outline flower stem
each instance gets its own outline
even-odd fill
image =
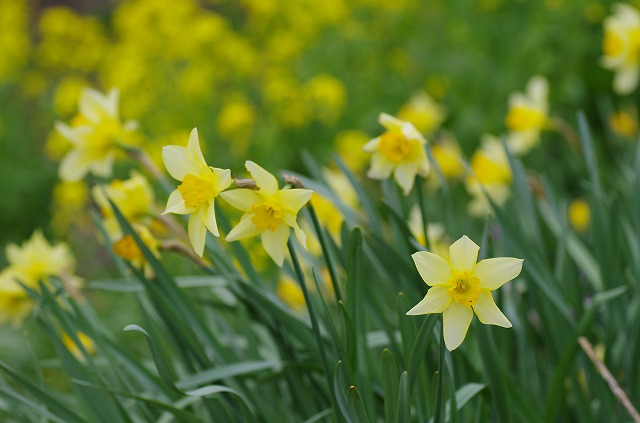
[[[423,196],[423,182],[421,176],[417,175],[416,178],[416,188],[418,201],[421,215],[423,234],[425,241],[425,247],[427,251],[431,251],[428,236],[428,223],[426,207]]]
[[[438,374],[436,392],[436,407],[434,417],[434,423],[442,423],[443,421],[442,408],[443,410],[443,386],[444,364],[445,347],[444,340],[444,333],[443,316],[440,317],[441,325],[440,348],[439,355]]]
[[[342,299],[337,273],[332,259],[326,243],[325,234],[313,206],[309,202],[307,206],[310,213],[312,222],[320,244],[329,272],[332,285],[337,302],[341,301]]]
[[[287,246],[290,254],[295,274],[302,291],[308,311],[310,321],[316,340],[321,358],[324,373],[327,380],[327,385],[330,399],[335,413],[338,413],[338,406],[334,395],[333,394],[333,384],[331,378],[331,374],[319,326],[307,287],[305,281],[304,275],[301,268],[298,258],[293,245],[291,238],[289,238]]]

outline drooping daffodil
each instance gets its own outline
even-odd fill
[[[255,182],[257,190],[243,188],[227,191],[220,194],[223,199],[233,206],[245,212],[238,223],[228,234],[225,239],[229,242],[260,235],[263,247],[278,266],[282,266],[291,229],[292,227],[299,243],[306,249],[306,236],[296,221],[298,212],[310,199],[313,191],[305,189],[279,189],[276,177],[252,161],[246,161],[245,165]]]
[[[203,256],[207,230],[215,236],[219,236],[215,214],[214,199],[225,189],[231,185],[231,170],[211,167],[207,165],[200,147],[197,129],[195,127],[191,132],[187,147],[177,146],[172,145],[163,147],[162,154],[165,166],[172,177],[182,183],[169,196],[166,207],[163,213],[189,214],[188,232],[190,241],[196,253],[201,257]]]
[[[481,323],[510,328],[511,323],[495,304],[491,292],[519,275],[523,264],[523,260],[509,257],[484,259],[477,263],[479,247],[465,235],[450,246],[449,259],[424,251],[414,253],[412,257],[420,275],[426,284],[431,287],[422,301],[408,311],[406,315],[415,315],[443,313],[443,334],[446,347],[451,351],[455,349],[463,342],[475,312]]]
[[[97,90],[86,88],[82,91],[79,101],[79,112],[70,125],[59,121],[55,123],[55,127],[59,134],[70,142],[72,146],[71,150],[62,158],[59,169],[60,179],[67,182],[80,181],[88,172],[101,177],[111,177],[112,168],[120,145],[127,145],[128,134],[137,128],[137,122],[129,121],[123,124],[120,119],[118,107],[119,95],[118,90],[112,88],[106,96]]]
[[[411,191],[417,174],[423,177],[428,175],[430,168],[425,150],[426,140],[410,122],[400,120],[385,113],[380,113],[379,122],[387,131],[381,135],[369,141],[363,148],[366,152],[373,153],[371,157],[371,166],[366,175],[371,178],[381,180],[388,179],[393,174],[396,181],[403,191],[404,195],[408,195]]]

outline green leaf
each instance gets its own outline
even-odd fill
[[[358,390],[355,386],[351,386],[348,390],[348,401],[349,411],[352,417],[354,422],[360,422],[365,423],[369,421]]]
[[[408,375],[407,371],[404,371],[401,376],[398,386],[397,406],[395,418],[395,423],[409,423],[411,420],[411,407],[409,389],[408,379]]]

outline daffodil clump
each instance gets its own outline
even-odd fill
[[[443,334],[446,347],[451,351],[459,347],[465,337],[475,312],[481,323],[510,328],[512,324],[496,305],[491,292],[497,289],[520,274],[524,260],[515,258],[494,258],[477,261],[479,247],[465,235],[451,245],[448,259],[426,251],[414,253],[412,257],[421,277],[430,288],[423,300],[406,313],[410,315],[416,315],[438,313],[443,313]]]
[[[427,177],[430,167],[425,150],[426,140],[411,122],[402,121],[390,115],[383,113],[379,116],[379,123],[387,130],[383,134],[370,140],[363,148],[366,152],[372,153],[371,160],[371,165],[367,173],[368,177],[381,180],[388,179],[393,175],[394,179],[402,189],[405,196],[411,192],[416,176]]]
[[[637,9],[630,5],[616,2],[613,6],[613,14],[604,19],[604,30],[602,66],[615,72],[613,84],[614,90],[619,94],[628,94],[634,91],[638,84],[638,78],[640,74],[640,14]]]

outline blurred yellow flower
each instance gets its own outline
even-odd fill
[[[307,97],[314,107],[315,111],[314,115],[322,122],[326,124],[332,124],[342,113],[346,100],[346,91],[341,81],[332,76],[325,74],[318,74],[308,81],[304,88]]]
[[[610,115],[609,120],[609,125],[612,131],[618,135],[625,138],[632,138],[638,135],[638,123],[637,114],[624,110],[620,110]]]
[[[637,87],[640,68],[640,13],[632,6],[616,2],[613,6],[613,15],[607,17],[604,21],[604,30],[602,66],[615,72],[613,84],[615,91],[619,94],[629,94]]]
[[[410,122],[403,121],[382,112],[379,118],[379,123],[387,129],[385,133],[369,141],[362,149],[367,152],[372,153],[371,166],[367,174],[371,179],[388,179],[393,172],[396,181],[403,190],[404,195],[409,195],[417,174],[425,178],[429,172],[429,164],[425,150],[426,140]]]
[[[23,0],[0,0],[0,36],[0,81],[9,80],[19,75],[27,61],[30,54],[29,19],[28,6],[28,2]]]
[[[73,120],[71,126],[57,120],[55,126],[57,131],[72,144],[72,148],[60,162],[59,175],[62,180],[71,182],[81,180],[89,171],[97,176],[106,177],[111,176],[112,168],[119,145],[125,144],[126,133],[135,129],[137,124],[131,121],[121,124],[118,109],[118,90],[112,89],[106,96],[93,89],[85,88],[82,92],[79,102],[79,113]]]
[[[465,174],[465,169],[461,161],[462,157],[462,153],[456,139],[451,135],[446,135],[430,146],[432,155],[444,177],[449,180],[455,180],[460,178]]]
[[[140,222],[145,218],[154,215],[155,198],[153,190],[146,177],[136,171],[131,171],[129,179],[123,180],[116,179],[104,186],[94,186],[92,189],[92,196],[99,208],[103,217],[108,218],[113,217],[114,215],[109,199],[114,203],[126,219],[133,222]]]
[[[569,221],[574,230],[578,232],[585,232],[589,225],[590,221],[590,209],[588,204],[583,198],[579,198],[572,201],[569,206],[568,211],[568,215]]]
[[[197,129],[195,127],[190,135],[187,147],[177,146],[165,146],[162,151],[164,163],[171,176],[182,183],[179,187],[170,194],[164,213],[190,214],[188,229],[189,238],[196,254],[203,257],[207,229],[215,236],[219,236],[215,214],[214,200],[222,191],[231,185],[231,171],[208,166],[200,148]]]
[[[423,281],[431,287],[422,301],[408,311],[406,315],[415,315],[443,313],[443,334],[446,347],[451,351],[455,349],[463,342],[475,312],[481,323],[501,326],[507,328],[512,326],[510,322],[495,304],[491,292],[519,275],[524,261],[516,258],[491,258],[477,262],[479,247],[465,235],[450,246],[449,259],[424,251],[414,253],[412,257]]]
[[[291,228],[293,228],[299,243],[306,249],[306,235],[300,228],[296,220],[298,212],[310,199],[313,191],[305,189],[279,189],[277,180],[274,176],[252,161],[246,161],[245,166],[255,181],[258,190],[246,189],[242,188],[224,192],[220,194],[223,199],[233,206],[245,212],[240,221],[229,233],[225,239],[229,242],[260,235],[263,247],[278,266],[282,266]]]
[[[283,275],[277,285],[276,292],[279,298],[288,306],[295,311],[300,311],[304,309],[306,304],[302,290],[296,281],[289,276]]]
[[[481,143],[481,147],[472,156],[470,164],[473,175],[468,176],[466,182],[467,189],[473,198],[468,207],[469,213],[475,216],[485,216],[490,210],[490,205],[485,193],[490,197],[492,201],[499,205],[503,205],[509,197],[512,174],[506,154],[501,143],[495,137],[488,135],[484,135]]]
[[[67,333],[63,333],[62,340],[63,344],[76,359],[81,362],[85,362],[85,356],[81,349],[71,337]],[[76,336],[84,349],[89,355],[95,355],[96,351],[94,342],[84,333],[80,331],[76,331]]]
[[[526,93],[515,92],[511,95],[509,101],[509,110],[505,119],[505,123],[509,132],[507,144],[514,155],[523,155],[527,153],[540,142],[540,132],[549,126],[548,107],[548,82],[543,76],[534,76],[528,81]]]
[[[88,189],[85,183],[81,181],[75,182],[60,182],[55,185],[53,189],[51,209],[52,216],[51,217],[50,225],[55,234],[60,235],[66,234],[72,224],[75,225],[86,222],[81,216],[86,216],[83,212],[88,203],[89,195]]]
[[[409,101],[402,106],[397,115],[400,120],[409,121],[422,133],[427,134],[439,128],[446,116],[446,112],[443,106],[437,103],[424,91],[419,91],[411,97]]]
[[[113,245],[113,250],[116,255],[131,263],[132,266],[143,271],[145,275],[148,279],[152,278],[154,274],[151,266],[148,262],[132,235],[129,234],[115,238]],[[159,243],[146,226],[139,224],[133,224],[132,226],[136,233],[144,244],[156,258],[160,259],[159,247]]]
[[[0,272],[0,324],[11,323],[14,327],[18,327],[29,313],[33,307],[34,303],[17,281],[22,279],[15,270],[10,267]]]
[[[427,236],[429,241],[431,253],[432,252],[448,259],[449,255],[449,244],[445,243],[446,237],[445,227],[440,223],[434,223],[436,222],[427,224]],[[420,210],[418,206],[414,206],[410,211],[407,224],[411,234],[420,245],[426,246],[424,234],[422,218]]]
[[[368,136],[362,132],[354,130],[349,130],[338,133],[334,143],[336,153],[340,156],[350,170],[358,172],[363,168],[369,159],[369,155],[362,149],[369,140]]]

